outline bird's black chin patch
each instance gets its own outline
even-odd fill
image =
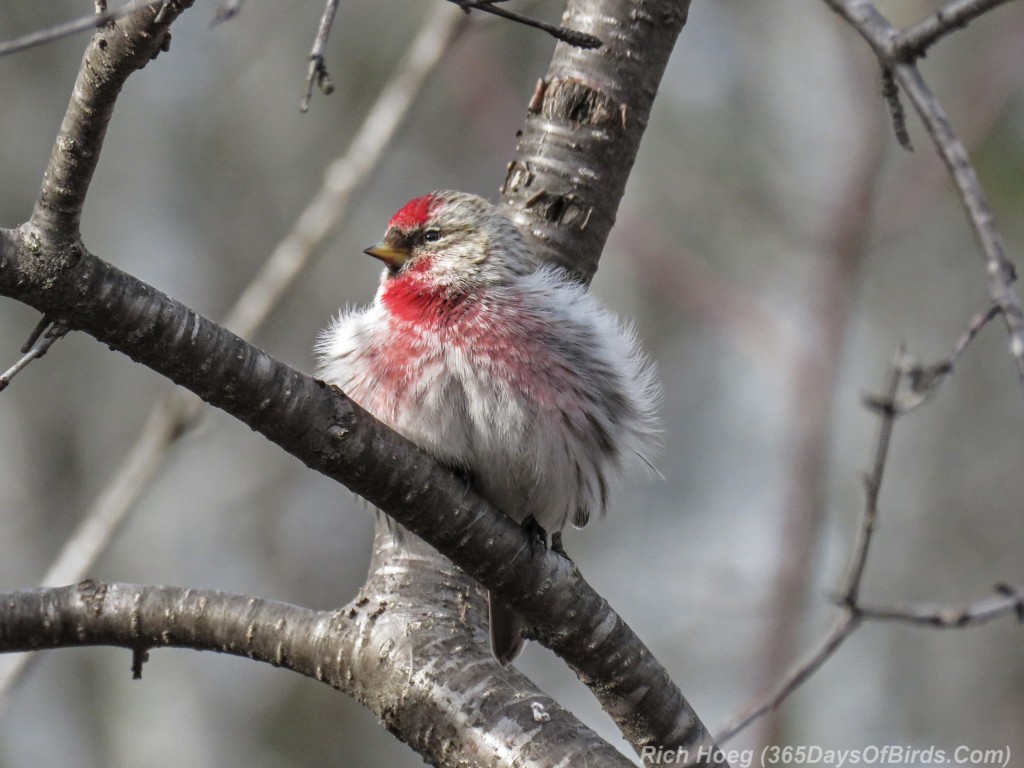
[[[414,260],[410,259],[400,263],[390,263],[386,265],[388,279],[396,278],[409,269],[410,265]]]

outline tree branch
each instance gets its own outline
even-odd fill
[[[14,245],[0,255],[0,292],[47,312],[57,307],[67,322],[184,386],[243,421],[315,469],[342,482],[446,554],[520,612],[533,625],[538,638],[566,660],[590,686],[634,745],[686,746],[709,743],[705,729],[663,669],[624,622],[565,559],[553,553],[534,552],[519,526],[463,487],[460,481],[417,448],[388,430],[342,394],[282,364],[184,306],[90,254],[78,240],[78,221],[116,96],[125,78],[164,46],[168,21],[187,4],[169,6],[168,16],[140,14],[125,22],[112,41],[99,32],[90,47],[31,222],[5,237]],[[523,176],[505,189],[522,193],[520,211],[544,212],[544,229],[551,234],[561,225],[573,238],[546,244],[545,254],[585,254],[584,269],[592,273],[623,189],[660,77],[686,10],[673,0],[660,0],[639,8],[621,6],[594,15],[595,3],[577,0],[569,11],[599,21],[617,35],[617,44],[593,72],[625,71],[631,78],[602,85],[614,98],[614,119],[609,125],[601,93],[574,77],[551,84],[553,110],[565,108],[563,132],[586,121],[590,140],[573,150],[600,169],[601,193],[581,221],[568,214],[575,202],[546,188],[540,190]],[[534,146],[521,151],[526,163],[546,156]],[[89,106],[95,107],[96,119],[88,119]],[[133,27],[142,18],[153,25]],[[536,127],[526,132],[537,139]]]
[[[865,480],[865,499],[859,536],[853,548],[847,579],[840,603],[843,613],[811,654],[789,671],[773,692],[750,705],[721,728],[719,732],[723,743],[766,714],[772,711],[787,698],[829,658],[835,653],[849,635],[859,627],[862,618],[856,605],[878,512],[878,501],[893,428],[898,412],[893,409],[886,410],[877,408],[880,419],[871,472]],[[902,351],[894,362],[885,399],[889,402],[895,401],[902,374]]]
[[[857,604],[858,612],[862,618],[870,620],[899,622],[942,629],[951,629],[977,626],[1010,615],[1015,616],[1019,621],[1024,622],[1024,593],[1015,588],[1002,584],[996,586],[997,596],[958,606],[930,606],[924,605],[890,606]]]
[[[551,24],[513,12],[495,4],[503,0],[448,0],[459,6],[467,14],[472,10],[476,10],[494,15],[545,32],[560,41],[572,46],[586,50],[598,48],[603,44],[600,38],[577,30]]]
[[[1010,0],[953,0],[920,22],[902,31],[899,42],[900,56],[915,59],[924,55],[928,48],[944,36],[967,26],[969,22]]]
[[[422,606],[402,602],[401,591],[388,587],[416,574],[373,574],[373,598],[360,597],[337,611],[317,611],[268,600],[205,590],[101,583],[89,580],[67,587],[0,595],[0,652],[97,645],[119,646],[133,650],[133,670],[138,677],[151,648],[180,647],[219,652],[254,659],[303,674],[355,697],[436,766],[488,766],[498,763],[544,768],[554,764],[583,764],[621,768],[632,764],[516,671],[501,669],[465,652],[465,646],[487,648],[480,626],[486,608],[482,596],[455,589],[436,595],[441,611],[461,610],[463,621],[443,637],[405,632],[410,622],[430,620]],[[487,728],[500,719],[507,725],[503,739],[495,739]],[[428,666],[415,660],[430,659]]]
[[[314,87],[319,87],[324,94],[329,94],[333,92],[334,87],[326,68],[324,60],[324,52],[329,34],[337,11],[340,0],[326,0],[325,10],[322,15],[310,54],[306,85],[304,95],[300,105],[300,111],[304,113],[308,110]]]
[[[851,608],[857,605],[871,543],[878,518],[878,502],[895,421],[900,414],[895,405],[903,372],[905,353],[901,348],[893,362],[886,394],[871,401],[871,407],[880,417],[871,472],[864,478],[865,500],[861,526],[841,596],[842,603]]]
[[[97,28],[128,15],[150,9],[167,0],[149,0],[142,3],[128,2],[118,8],[107,10],[98,3],[96,13],[85,16],[46,28],[0,44],[0,57],[17,53],[55,41],[92,28]]]
[[[915,64],[908,62],[904,48],[907,39],[867,0],[823,0],[847,21],[871,46],[884,69],[891,71],[895,80],[913,104],[935,145],[953,180],[984,255],[991,298],[1000,309],[1010,337],[1010,353],[1016,365],[1020,383],[1024,388],[1024,309],[1015,288],[1016,270],[1006,255],[1001,235],[997,228],[985,195],[965,149],[953,129],[940,103],[925,82]],[[958,10],[954,17],[963,22],[997,4],[982,2],[971,4],[955,0],[945,8]],[[933,42],[939,35],[932,35]]]
[[[1016,364],[1020,381],[1024,386],[1024,311],[1014,285],[1017,279],[1016,268],[1006,255],[1002,237],[997,228],[985,195],[965,149],[954,132],[940,104],[921,76],[916,66],[904,64],[896,67],[894,71],[895,77],[917,110],[937,147],[959,192],[985,257],[991,298],[999,307],[1010,336],[1010,351]]]
[[[135,13],[98,29],[89,44],[73,90],[73,94],[49,161],[40,194],[28,226],[29,237],[40,245],[62,253],[56,263],[38,264],[44,270],[60,269],[65,260],[72,259],[79,239],[79,226],[82,209],[118,95],[128,77],[146,64],[169,45],[169,27],[181,12],[192,5],[195,0],[175,0],[161,4],[159,8],[147,6]]]
[[[52,322],[45,315],[31,335],[27,343],[22,349],[23,356],[10,368],[0,376],[0,393],[6,388],[14,377],[34,360],[43,357],[52,345],[67,333],[67,329],[61,321]]]
[[[522,135],[501,191],[505,208],[522,231],[532,239],[538,258],[560,264],[590,283],[620,203],[670,53],[688,15],[689,0],[653,0],[634,4],[605,0],[575,0],[569,3],[564,19],[569,26],[591,32],[605,42],[599,50],[584,50],[558,43],[552,61],[529,106]]]
[[[968,326],[957,341],[949,355],[937,362],[927,365],[918,364],[908,359],[904,361],[904,368],[910,384],[910,393],[903,396],[892,405],[902,416],[923,404],[937,391],[940,386],[953,372],[960,357],[985,326],[999,315],[999,308],[993,304],[986,310],[972,317]]]

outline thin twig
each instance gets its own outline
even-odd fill
[[[959,358],[984,327],[1000,314],[1000,308],[993,303],[988,309],[975,315],[946,358],[927,366],[915,365],[908,365],[906,371],[909,381],[912,395],[901,398],[897,404],[900,413],[904,414],[924,403],[952,373]]]
[[[431,74],[435,71],[459,31],[465,27],[464,20],[440,5],[426,20],[391,79],[381,91],[343,155],[328,166],[321,186],[228,313],[224,325],[242,337],[251,337],[279,303],[291,285],[309,264],[320,246],[345,217],[353,195],[376,168]],[[157,402],[124,460],[101,494],[96,498],[44,577],[42,586],[73,583],[83,578],[108,545],[135,504],[161,468],[179,437],[186,432],[202,408],[199,399],[178,390]],[[0,658],[0,709],[9,690],[30,657],[23,654]]]
[[[875,606],[859,604],[857,609],[862,618],[868,620],[889,621],[943,629],[963,628],[980,625],[1013,614],[1020,620],[1024,620],[1024,593],[1008,585],[1002,584],[996,587],[997,596],[956,607],[948,606],[944,607],[917,605],[905,606]]]
[[[857,603],[878,514],[878,502],[894,425],[899,413],[894,406],[900,382],[903,376],[905,351],[901,347],[894,360],[887,393],[870,404],[880,417],[871,473],[864,479],[865,499],[861,526],[842,596],[843,604],[853,608]]]
[[[23,354],[29,353],[43,334],[48,330],[52,322],[49,316],[43,315],[30,333],[28,338],[19,351]]]
[[[0,57],[43,45],[86,30],[98,27],[123,17],[162,3],[165,0],[149,0],[140,4],[128,3],[113,9],[95,13],[49,27],[0,44]],[[106,4],[96,3],[97,11]]]
[[[964,61],[958,73],[960,85],[955,94],[956,102],[949,105],[949,111],[959,116],[958,132],[962,142],[971,154],[989,138],[997,123],[1019,91],[1023,74],[1014,65],[1024,30],[1024,15],[1019,15],[1000,27],[987,39],[984,53]],[[887,185],[883,197],[876,206],[878,213],[875,235],[877,241],[891,241],[921,222],[925,213],[948,188],[948,175],[943,164],[935,163],[932,153],[919,153],[908,163],[901,163],[904,169],[896,183]]]
[[[32,332],[27,343],[21,350],[23,356],[9,369],[0,376],[0,391],[4,391],[13,378],[33,361],[44,356],[51,346],[69,331],[62,321],[52,321],[48,318],[44,317]]]
[[[304,95],[300,105],[300,111],[305,114],[308,110],[315,84],[326,96],[334,91],[333,83],[330,78],[324,62],[324,52],[339,4],[339,0],[326,0],[326,4],[310,54],[310,60]]]
[[[954,31],[966,27],[969,22],[1009,0],[952,0],[948,4],[918,23],[903,30],[900,35],[899,47],[902,51],[901,55],[909,61],[923,56],[929,47],[938,40]]]
[[[468,13],[472,10],[477,10],[488,13],[546,32],[556,39],[578,48],[586,50],[600,48],[603,44],[601,40],[593,35],[542,21],[513,12],[485,0],[450,0]]]
[[[904,64],[896,66],[895,75],[901,87],[917,110],[938,149],[957,188],[984,255],[989,279],[989,294],[1000,309],[1010,337],[1010,352],[1016,364],[1020,384],[1024,387],[1024,310],[1014,285],[1017,276],[1015,266],[1007,258],[1001,234],[996,227],[992,213],[976,173],[968,158],[966,150],[953,130],[940,104],[914,65]]]
[[[954,368],[957,361],[969,345],[986,325],[999,315],[999,307],[993,304],[985,311],[977,314],[972,318],[967,328],[958,340],[946,362],[950,371]]]

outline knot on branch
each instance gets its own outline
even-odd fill
[[[75,586],[79,598],[91,611],[94,615],[98,616],[102,613],[103,605],[107,591],[107,584],[92,579],[85,579]]]

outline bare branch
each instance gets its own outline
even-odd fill
[[[871,473],[864,478],[865,500],[861,525],[845,584],[842,590],[842,602],[850,607],[857,605],[863,576],[878,515],[878,501],[895,421],[899,414],[894,406],[903,372],[905,352],[901,349],[894,359],[888,389],[875,408],[880,419]]]
[[[868,620],[889,621],[945,629],[963,628],[977,626],[1012,614],[1020,621],[1024,621],[1024,594],[1019,590],[1008,585],[1002,584],[996,587],[997,596],[956,607],[929,606],[923,605],[897,606],[877,606],[858,604],[857,609],[861,617]]]
[[[1004,585],[997,585],[997,596],[958,607],[911,606],[901,607],[889,607],[842,603],[843,613],[807,658],[790,671],[774,691],[735,716],[718,730],[719,743],[726,743],[759,718],[776,708],[827,661],[852,634],[866,621],[888,621],[944,629],[966,628],[980,625],[1011,615],[1024,623],[1024,595],[1017,589]]]
[[[140,3],[130,2],[111,10],[106,10],[106,2],[96,2],[96,13],[46,28],[12,40],[0,43],[0,57],[20,52],[35,47],[41,46],[86,30],[99,27],[134,13],[140,13],[166,1],[164,0],[150,0]]]
[[[1020,74],[1014,64],[1024,26],[1024,18],[1017,18],[1014,23],[999,26],[986,41],[985,50],[963,62],[957,73],[962,79],[960,87],[949,95],[957,100],[947,105],[948,112],[958,115],[957,133],[970,155],[990,137],[994,128],[1019,90]],[[918,153],[914,158],[900,164],[905,168],[895,183],[886,185],[876,209],[877,213],[876,237],[885,241],[922,222],[923,213],[948,189],[948,176],[944,164],[935,163],[931,153]]]
[[[472,10],[477,10],[498,16],[545,32],[560,41],[583,50],[595,49],[602,46],[602,40],[594,35],[560,26],[554,25],[510,11],[487,0],[450,0],[468,13]]]
[[[952,0],[943,7],[917,24],[905,29],[901,32],[899,44],[901,51],[900,56],[910,60],[923,56],[929,47],[938,40],[954,31],[966,27],[969,22],[1010,0]]]
[[[304,113],[308,111],[314,85],[320,88],[321,92],[327,95],[333,92],[334,87],[326,68],[324,61],[324,51],[339,4],[339,0],[326,0],[326,4],[309,57],[310,61],[305,90],[300,106],[300,111]]]
[[[975,315],[971,320],[967,328],[957,341],[951,353],[944,363],[950,372],[954,369],[956,363],[969,345],[986,325],[999,315],[999,307],[991,304],[988,309]],[[922,385],[920,381],[914,381],[912,386],[916,389],[920,389]]]
[[[905,372],[909,379],[912,396],[901,398],[895,405],[900,414],[904,414],[924,403],[954,371],[955,365],[968,346],[987,324],[996,318],[1000,313],[999,307],[993,304],[986,311],[976,314],[971,320],[966,330],[961,334],[949,356],[928,366],[923,366],[907,362]]]
[[[14,365],[0,376],[0,393],[4,390],[16,375],[33,361],[44,356],[51,346],[68,332],[68,328],[60,321],[51,322],[49,318],[44,316],[32,333],[27,343],[21,350],[24,354]]]
[[[780,705],[830,658],[849,637],[866,621],[888,621],[942,629],[954,629],[978,626],[1011,615],[1024,623],[1024,596],[1020,591],[1001,584],[997,588],[998,596],[957,607],[911,606],[899,607],[843,604],[841,616],[809,655],[789,672],[773,692],[749,706],[720,727],[717,732],[720,745],[726,743],[757,720]]]
[[[1022,386],[1024,386],[1024,309],[1014,286],[1017,276],[1015,267],[1006,256],[1001,234],[998,230],[983,190],[963,146],[954,132],[941,106],[914,65],[898,65],[895,70],[897,80],[916,108],[938,148],[957,187],[984,254],[988,274],[990,295],[1001,311],[1010,336],[1010,351],[1015,361]]]
[[[633,764],[520,674],[467,656],[466,647],[487,647],[478,616],[486,611],[483,596],[453,589],[437,596],[439,609],[471,616],[440,638],[429,633],[408,633],[403,630],[414,617],[422,621],[422,606],[402,602],[400,591],[383,589],[335,611],[315,611],[278,602],[206,590],[109,584],[88,580],[72,586],[3,595],[0,601],[0,652],[92,645],[124,646],[133,652],[133,668],[139,673],[150,648],[183,647],[220,652],[265,662],[303,674],[347,693],[366,706],[429,761],[438,766],[486,766],[501,764],[544,768],[556,764],[624,768]],[[431,658],[434,663],[417,668],[417,675],[395,674],[394,669],[405,670],[410,658]],[[494,740],[491,725],[502,721],[505,738]],[[535,718],[534,704],[546,715],[542,727]],[[475,713],[471,723],[465,716],[465,710]],[[415,571],[396,578],[415,578]]]
[[[842,614],[817,647],[806,659],[791,669],[773,691],[747,707],[725,724],[717,731],[720,743],[724,743],[757,720],[777,707],[834,654],[849,635],[859,627],[861,619],[857,606],[857,601],[878,512],[878,499],[894,423],[898,413],[891,409],[887,411],[879,410],[881,420],[872,463],[872,472],[865,480],[865,501],[860,532],[852,553],[846,585],[843,590],[841,604]],[[886,398],[890,402],[895,399],[902,374],[902,351],[894,361]]]

